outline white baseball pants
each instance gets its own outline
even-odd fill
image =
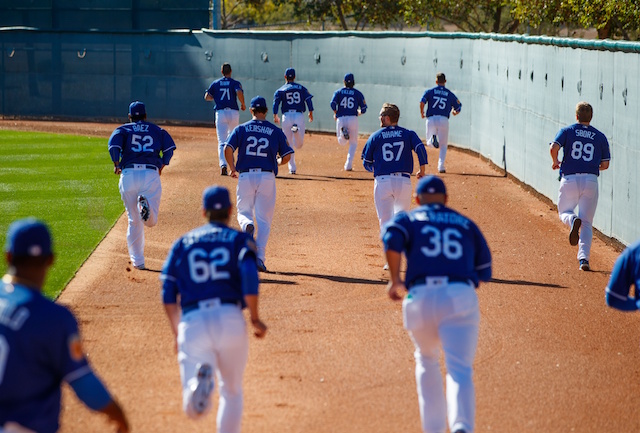
[[[258,258],[264,262],[266,254],[266,245],[269,237],[275,209],[276,195],[276,190],[275,175],[271,172],[252,171],[239,174],[237,189],[237,220],[243,232],[248,224],[255,224],[256,231],[255,236]]]
[[[592,225],[596,210],[599,192],[598,189],[598,177],[593,174],[576,174],[572,175],[563,176],[560,182],[558,201],[557,207],[560,219],[564,224],[570,227],[576,217],[575,208],[578,207],[578,212],[577,216],[581,219],[582,223],[579,234],[579,238],[577,260],[584,259],[589,260],[592,242],[593,232]]]
[[[214,380],[219,386],[219,402],[217,418],[217,433],[240,433],[243,408],[243,394],[242,385],[244,371],[247,363],[249,344],[245,320],[241,309],[235,305],[220,304],[216,298],[199,302],[200,308],[183,315],[178,327],[178,358],[183,394],[183,409],[189,417],[196,418],[205,414],[210,410],[210,401],[204,413],[199,415],[192,410],[191,400],[194,386],[197,382],[197,366],[201,363],[208,363],[216,373]]]
[[[374,201],[379,222],[381,233],[384,225],[392,219],[394,215],[403,210],[406,211],[410,209],[412,196],[412,189],[410,177],[405,177],[399,174],[376,176],[374,182]]]
[[[449,119],[444,116],[431,116],[426,119],[426,137],[427,145],[433,146],[432,141],[433,135],[436,135],[439,143],[439,148],[438,171],[445,170],[445,161],[448,144],[449,126]]]
[[[129,168],[122,171],[119,182],[119,189],[128,217],[127,242],[129,255],[133,266],[138,266],[145,263],[144,256],[144,246],[145,242],[144,233],[144,226],[151,227],[157,225],[162,188],[159,174],[157,170],[142,168]],[[142,221],[138,207],[138,195],[143,195],[147,200],[149,204],[150,215],[147,221]],[[139,167],[145,167],[145,164],[140,164]]]
[[[217,139],[218,141],[218,146],[219,166],[221,167],[226,166],[226,161],[224,155],[224,147],[226,144],[229,136],[235,127],[236,128],[239,124],[239,110],[225,109],[223,110],[216,110],[215,117]]]
[[[296,150],[301,149],[304,143],[305,123],[304,113],[292,111],[282,113],[281,123],[282,129],[287,139],[290,146]],[[295,160],[295,151],[292,155],[288,163],[289,171],[296,171],[297,168]],[[294,124],[298,126],[298,131],[294,133],[291,129]]]
[[[480,315],[478,300],[475,289],[470,283],[442,283],[443,277],[428,278],[427,284],[412,287],[403,302],[404,324],[415,346],[416,380],[423,433],[445,433],[448,425],[451,432],[461,429],[468,433],[473,433],[475,422],[475,393],[472,368],[477,347]],[[442,380],[439,362],[439,346],[441,342],[444,353],[446,372],[446,396]],[[441,280],[430,284],[429,280]]]
[[[344,166],[344,170],[351,170],[353,166],[353,162],[357,147],[358,131],[358,116],[343,116],[336,119],[336,132],[338,143],[343,146],[349,144],[347,159]],[[349,139],[345,138],[342,133],[342,128],[346,128],[349,134]]]

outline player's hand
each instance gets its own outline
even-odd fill
[[[417,172],[416,173],[416,178],[419,179],[420,179],[425,176],[425,173],[424,173],[420,171],[419,171]]]
[[[308,115],[309,121],[312,122],[313,122],[313,111],[310,111]]]
[[[246,110],[246,108],[245,104],[241,104],[241,110],[244,111]]]
[[[158,170],[160,176],[162,173],[162,171],[165,166],[166,165],[161,165],[161,166]]]
[[[274,118],[273,116],[274,122],[275,124],[279,124],[280,120],[277,114],[274,114]]]
[[[118,175],[121,174],[122,170],[119,166],[114,166],[114,174]]]
[[[452,113],[455,117],[456,116],[461,112],[459,111],[453,110]]]
[[[424,120],[425,116],[424,112],[421,112],[421,118],[423,118]]]
[[[239,177],[239,173],[235,170],[231,170],[229,174],[229,176],[233,178],[237,178]]]
[[[560,168],[560,162],[558,161],[554,161],[552,165],[552,169],[555,170]]]
[[[399,301],[403,299],[403,295],[406,290],[406,289],[405,285],[401,282],[395,282],[397,283],[390,282],[387,287],[387,292],[390,298],[395,301]]]
[[[258,338],[263,338],[266,334],[267,330],[267,326],[260,320],[258,319],[256,320],[252,319],[251,321],[254,328],[254,335]]]

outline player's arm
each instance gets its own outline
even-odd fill
[[[108,144],[108,150],[112,161],[114,165],[114,174],[120,174],[122,170],[120,163],[122,151],[123,143],[123,138],[122,134],[118,128],[112,134],[109,139]]]
[[[479,228],[474,223],[475,237],[475,262],[474,264],[476,273],[479,281],[487,282],[491,280],[492,274],[492,258],[491,253],[485,238]]]
[[[258,302],[259,280],[255,252],[255,243],[251,245],[243,249],[239,257],[239,266],[242,277],[242,289],[249,313],[251,322],[254,329],[254,335],[259,338],[265,337],[267,329],[266,325],[261,320],[259,314]],[[254,241],[248,241],[252,243]]]
[[[460,113],[462,105],[457,97],[451,93],[451,97],[455,100],[454,101],[452,105],[452,113],[455,117],[456,116]]]
[[[392,300],[402,300],[406,287],[400,276],[400,271],[402,252],[404,248],[405,239],[405,235],[401,226],[395,224],[395,220],[391,224],[385,227],[383,237],[382,236],[385,254],[389,268],[390,281],[387,287],[387,293]]]
[[[428,162],[426,148],[424,144],[417,134],[413,133],[413,141],[412,145],[418,157],[419,165],[419,169],[416,173],[416,177],[419,179],[425,176]]]
[[[234,158],[234,148],[227,144],[224,148],[224,156],[230,171],[229,176],[236,178],[238,177],[238,172],[237,174]]]
[[[421,118],[425,118],[424,108],[425,106],[425,102],[421,101],[420,102],[420,112]]]
[[[96,375],[91,370],[88,373],[68,383],[81,401],[88,407],[93,410],[105,414],[113,422],[117,425],[117,432],[122,433],[129,432],[129,425],[123,410],[115,400],[110,395],[106,388]]]
[[[210,94],[208,90],[206,92],[205,90],[204,99],[207,101],[213,101],[214,99],[212,95]]]
[[[306,104],[309,111],[308,117],[310,122],[313,122],[313,113],[314,109],[312,101],[312,95],[308,94],[308,96],[306,99]]]
[[[552,169],[554,170],[559,169],[561,164],[558,158],[559,158],[559,153],[560,147],[559,143],[553,141],[550,145],[550,155],[552,159]]]
[[[273,113],[273,117],[274,123],[278,124],[280,123],[280,119],[278,115],[278,113],[279,107],[281,102],[280,93],[279,91],[276,91],[274,95],[274,99],[272,109]],[[283,110],[284,112],[284,108],[283,106]]]
[[[363,95],[361,95],[361,101],[360,106],[359,115],[365,114],[368,107],[367,106],[365,99]]]
[[[240,88],[236,90],[237,96],[241,104],[241,110],[244,111],[246,110],[244,95],[242,88]]]
[[[632,255],[630,250],[625,250],[616,261],[612,270],[609,282],[606,288],[605,295],[606,305],[613,308],[623,311],[634,311],[639,308],[636,299],[628,296],[631,285],[634,283],[633,273],[630,271],[636,267],[632,262]],[[636,293],[639,289],[636,286]]]
[[[600,165],[599,166],[599,170],[601,171],[605,170],[609,168],[609,165],[610,161],[608,160],[604,161],[601,161]]]

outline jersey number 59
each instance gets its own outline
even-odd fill
[[[208,253],[203,248],[194,248],[188,255],[188,260],[190,276],[195,283],[203,283],[210,280],[229,279],[231,274],[227,271],[218,270],[218,266],[224,266],[229,263],[230,256],[229,249],[222,247],[218,247]]]
[[[456,228],[445,228],[442,232],[436,227],[425,225],[420,232],[428,239],[428,245],[421,247],[421,252],[426,256],[430,258],[434,258],[443,254],[448,260],[457,260],[461,258],[463,254],[463,247],[459,240],[462,239],[462,235]]]

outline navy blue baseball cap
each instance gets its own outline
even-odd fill
[[[52,255],[52,242],[50,233],[48,227],[42,222],[34,218],[27,218],[13,222],[9,227],[7,234],[5,251],[10,253],[16,257],[46,257]]]
[[[422,178],[419,180],[416,189],[416,195],[427,194],[446,194],[446,188],[444,182],[438,177],[434,175],[430,175]]]
[[[256,96],[251,100],[250,105],[251,108],[267,108],[267,106],[265,98],[261,96]]]
[[[146,110],[145,105],[143,102],[139,101],[135,101],[130,104],[129,109],[129,115],[134,116],[141,116],[146,115]]]
[[[354,77],[353,73],[347,73],[344,77],[344,82],[347,83],[354,83]]]
[[[295,69],[291,68],[287,68],[285,71],[285,77],[290,78],[295,78],[296,74]]]
[[[205,189],[203,193],[203,206],[205,210],[215,210],[228,209],[231,205],[229,194],[229,191],[223,186],[214,185]]]

